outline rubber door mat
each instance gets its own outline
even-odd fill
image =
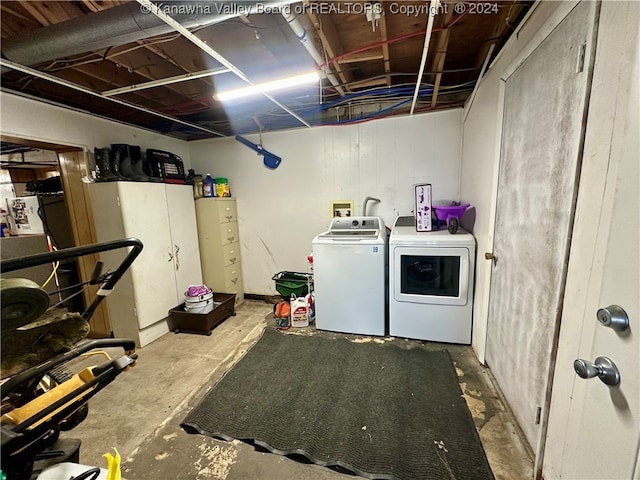
[[[343,467],[368,478],[393,479],[466,479],[481,480],[494,478],[466,403],[462,395],[451,359],[447,351],[428,351],[419,347],[407,349],[392,344],[360,343],[317,336],[286,335],[270,327],[249,351],[205,396],[183,421],[182,426],[188,433],[198,433],[227,440],[237,439],[257,444],[279,455],[300,454],[318,465]]]

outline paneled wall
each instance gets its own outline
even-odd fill
[[[429,183],[433,185],[434,199],[458,199],[461,109],[396,118],[385,119],[349,126],[318,127],[262,134],[262,144],[265,149],[281,157],[283,161],[275,171],[264,167],[261,156],[232,138],[198,141],[189,143],[192,165],[199,173],[228,178],[233,196],[237,197],[239,227],[242,249],[244,286],[246,292],[254,294],[276,294],[272,276],[279,271],[306,271],[306,259],[311,250],[312,239],[327,228],[330,221],[330,200],[354,200],[355,215],[362,215],[362,203],[366,195],[379,198],[381,203],[368,203],[368,214],[382,217],[390,228],[397,215],[412,215],[414,183]],[[259,135],[246,136],[254,143],[260,143]]]

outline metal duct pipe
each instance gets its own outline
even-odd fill
[[[86,16],[51,25],[29,33],[2,42],[2,56],[16,63],[28,66],[61,58],[133,42],[146,38],[173,32],[172,28],[137,2],[131,2],[102,11],[91,13]],[[177,13],[173,18],[187,28],[203,27],[219,23],[231,18],[258,12],[258,8],[275,7],[293,3],[298,0],[287,0],[268,4],[257,2],[237,3],[213,1],[201,2],[166,2],[161,5],[165,9],[174,6]]]
[[[291,9],[282,9],[282,15],[298,38],[301,43],[310,54],[318,66],[319,66],[325,63],[325,59],[321,53],[317,49],[309,37],[306,31],[298,19],[298,15],[294,15]],[[326,65],[323,70],[327,78],[336,89],[341,96],[345,95],[344,89],[340,86],[340,82],[332,72],[328,64]]]

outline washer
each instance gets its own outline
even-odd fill
[[[316,327],[320,329],[348,333],[385,336],[385,298],[386,294],[385,279],[385,259],[387,246],[385,225],[381,217],[362,217],[338,217],[333,219],[328,230],[315,237],[312,242],[314,269],[314,280],[316,319]]]
[[[391,231],[389,242],[389,334],[393,336],[452,343],[471,344],[475,255],[476,243],[473,235],[461,229],[452,235],[446,229],[428,232],[417,232],[414,217],[398,217]]]

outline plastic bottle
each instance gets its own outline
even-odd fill
[[[297,297],[294,295],[292,295],[290,300],[291,310],[291,327],[305,327],[309,325],[308,310],[307,300],[303,297]]]
[[[230,187],[229,189],[228,179],[224,177],[215,178],[215,184],[216,196],[221,197],[231,197]]]
[[[214,180],[211,175],[211,174],[208,173],[204,179],[203,182],[203,197],[214,197],[215,195],[215,187]]]

